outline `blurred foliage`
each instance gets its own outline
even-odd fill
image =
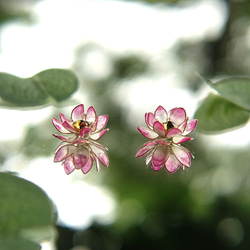
[[[173,4],[181,2],[184,2],[184,0],[140,0],[140,1],[152,4]],[[134,1],[132,0],[126,0],[129,1]]]
[[[148,68],[147,61],[137,55],[133,54],[128,55],[121,57],[118,58],[114,60],[114,71],[115,69],[114,76],[115,76],[119,79],[129,78],[134,77],[137,75],[143,74],[143,73],[147,72]]]
[[[113,52],[107,50],[99,44],[92,43],[88,43],[77,48],[75,61],[73,67],[74,71],[77,72],[83,81],[83,85],[87,85],[88,91],[99,91],[96,95],[99,97],[103,91],[109,87],[112,82],[118,83],[122,79],[130,79],[136,77],[145,73],[149,70],[149,62],[148,58],[143,56],[139,53],[133,52],[129,52],[123,55],[118,55]],[[95,67],[98,61],[99,67]]]
[[[67,98],[71,95],[76,91],[78,85],[78,81],[74,73],[68,70],[58,69],[48,69],[38,73],[30,78],[22,78],[6,73],[0,73],[0,87],[1,89],[0,96],[2,100],[1,105],[13,107],[13,106],[20,107],[28,107],[39,106],[47,104],[52,101],[60,102]]]
[[[1,249],[10,250],[28,250],[26,249],[33,250],[37,250],[41,249],[41,246],[37,243],[29,240],[23,239],[0,239],[0,247]]]
[[[35,3],[38,0],[1,0],[0,3],[0,25],[2,25],[5,23],[16,20],[30,21],[31,19],[30,13],[28,9],[30,9],[28,7]]]
[[[5,246],[0,249],[14,249],[19,243],[24,246],[21,248],[23,249],[31,244],[32,249],[40,249],[32,242],[35,241],[40,242],[53,236],[51,234],[53,230],[48,230],[48,227],[54,225],[56,221],[56,216],[54,207],[44,191],[32,183],[8,173],[0,173],[0,191],[1,189],[0,198],[1,201],[0,206],[0,246]]]
[[[215,41],[211,41],[206,44],[209,53],[210,69],[210,76],[214,77],[218,75],[229,76],[240,76],[249,75],[250,65],[248,62],[249,60],[248,35],[248,31],[250,12],[250,2],[247,0],[228,0],[226,2],[230,11],[228,20],[223,33],[221,37]]]
[[[41,156],[50,156],[53,151],[54,151],[56,147],[56,143],[57,143],[51,135],[56,131],[51,127],[51,122],[52,121],[48,120],[36,126],[34,126],[27,128],[23,141],[19,150],[20,151],[28,157],[33,158]]]

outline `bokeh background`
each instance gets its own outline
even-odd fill
[[[79,78],[79,89],[71,98],[61,104],[34,109],[9,109],[1,106],[0,142],[0,171],[11,171],[41,187],[54,203],[58,214],[55,236],[42,243],[42,250],[108,250],[223,249],[249,249],[250,245],[250,167],[249,163],[250,129],[249,125],[236,130],[214,135],[199,133],[199,125],[193,134],[194,140],[188,144],[195,156],[190,168],[171,174],[163,169],[157,172],[145,165],[144,159],[136,159],[135,154],[145,140],[137,131],[136,126],[144,126],[144,112],[153,112],[160,104],[169,110],[175,107],[184,107],[191,119],[201,102],[212,90],[200,78],[219,79],[226,76],[244,76],[250,73],[250,4],[248,0],[164,0],[133,1],[63,0],[0,0],[0,71],[10,73],[20,77],[29,77],[47,68],[70,68]],[[51,135],[57,132],[50,121],[52,117],[58,118],[59,111],[69,117],[73,107],[82,102],[86,108],[93,105],[99,114],[109,114],[108,131],[101,141],[109,148],[110,166],[97,173],[94,166],[87,176],[76,170],[68,177],[60,164],[53,163],[53,152],[59,141]]]

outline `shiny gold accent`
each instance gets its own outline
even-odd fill
[[[164,121],[163,126],[166,131],[168,129],[167,126],[167,122],[165,122]]]
[[[171,121],[167,121],[169,122],[164,122],[163,125],[164,129],[167,131],[172,128],[174,127],[174,126]]]
[[[73,127],[78,131],[79,131],[85,127],[89,125],[90,124],[86,121],[82,120],[78,120],[78,121],[73,122]]]

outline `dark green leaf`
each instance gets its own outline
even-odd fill
[[[218,93],[230,101],[240,106],[245,109],[250,110],[250,78],[234,77],[230,78],[229,78],[221,80],[215,83],[207,82],[211,87],[218,91]]]
[[[4,73],[0,73],[0,96],[3,101],[3,104],[7,106],[14,106],[27,107],[38,106],[48,104],[49,100],[53,100],[59,102],[64,100],[71,96],[76,90],[78,85],[78,81],[74,73],[68,70],[60,69],[48,69],[37,74],[30,78],[20,78],[16,76],[10,74]]]
[[[55,213],[54,208],[51,202],[44,191],[37,186],[30,182],[18,177],[12,175],[7,173],[0,173],[0,237],[7,236],[11,236],[15,235],[20,234],[23,229],[34,228],[44,227],[55,223]]]
[[[210,94],[203,102],[197,110],[195,114],[195,118],[198,119],[198,129],[203,132],[208,133],[222,132],[231,129],[236,128],[243,125],[247,122],[249,118],[249,114],[238,106],[230,102],[224,98],[218,95]]]

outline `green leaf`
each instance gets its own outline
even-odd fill
[[[30,241],[22,239],[0,239],[0,249],[7,250],[37,250],[41,249],[40,244]]]
[[[229,78],[221,80],[215,83],[212,83],[208,81],[206,81],[212,88],[218,91],[218,93],[230,101],[236,104],[245,109],[250,110],[250,78],[244,77],[246,78],[240,77],[231,77],[233,78]]]
[[[224,132],[230,129],[236,128],[245,124],[246,124],[249,118],[249,113],[248,113],[238,106],[219,95],[210,94],[203,102],[194,115],[197,120],[198,118],[198,129],[202,132],[209,133]]]
[[[64,100],[70,96],[70,95],[76,91],[78,85],[78,81],[74,73],[68,70],[56,69],[49,69],[41,72],[32,77],[40,85],[38,86],[43,86],[43,87],[48,95],[54,99],[59,102]]]
[[[36,106],[40,106],[46,104],[53,100],[54,101],[59,102],[64,100],[71,96],[76,90],[78,85],[78,81],[74,73],[68,70],[60,69],[47,69],[35,75],[30,78],[21,78],[10,74],[4,73],[0,73],[0,96],[3,101],[2,105],[10,106],[31,107]]]
[[[34,184],[21,178],[12,175],[8,173],[0,173],[0,238],[7,238],[20,236],[24,231],[30,228],[35,228],[38,230],[55,223],[56,216],[54,207],[44,191]]]
[[[47,95],[45,91],[35,82],[30,78],[25,79],[12,75],[5,73],[0,73],[0,97],[5,101],[11,104],[13,104],[19,106],[31,106],[42,105],[46,103]]]

